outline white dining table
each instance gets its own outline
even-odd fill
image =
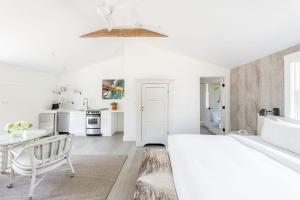
[[[25,144],[31,141],[37,140],[43,137],[48,136],[52,133],[47,132],[49,131],[38,129],[36,130],[27,130],[23,132],[17,132],[10,134],[6,133],[0,134],[0,150],[2,153],[2,159],[0,172],[3,173],[6,171],[8,164],[8,150],[13,147],[16,146]]]

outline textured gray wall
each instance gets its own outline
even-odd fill
[[[232,69],[231,72],[231,109],[230,113],[231,121],[231,129],[232,131],[244,129],[250,132],[256,133],[256,114],[262,107],[270,110],[275,107],[279,107],[282,116],[284,111],[284,56],[297,51],[300,51],[300,44],[282,51],[255,61]]]

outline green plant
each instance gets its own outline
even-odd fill
[[[5,129],[6,132],[11,133],[18,130],[26,130],[32,127],[33,125],[30,123],[22,121],[17,121],[19,122],[10,123],[6,124]]]

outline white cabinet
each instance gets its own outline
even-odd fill
[[[82,135],[83,137],[86,133],[86,112],[76,111],[72,112],[70,112],[69,123],[69,133],[77,135]]]
[[[121,125],[123,120],[123,112],[119,111],[118,111],[104,110],[106,111],[101,111],[101,130],[102,136],[111,136],[117,132],[119,131],[123,131],[123,129]]]

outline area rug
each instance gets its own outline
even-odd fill
[[[72,162],[76,172],[75,177],[71,178],[69,175],[70,171],[67,164],[49,173],[48,175],[37,187],[34,194],[33,199],[44,200],[105,200],[114,184],[128,156],[106,155],[81,155],[79,156],[72,156]],[[11,189],[7,189],[6,186],[8,182],[8,176],[4,175],[0,175],[0,200],[24,200],[27,196],[30,183],[30,177],[16,176],[14,183],[14,187]]]

